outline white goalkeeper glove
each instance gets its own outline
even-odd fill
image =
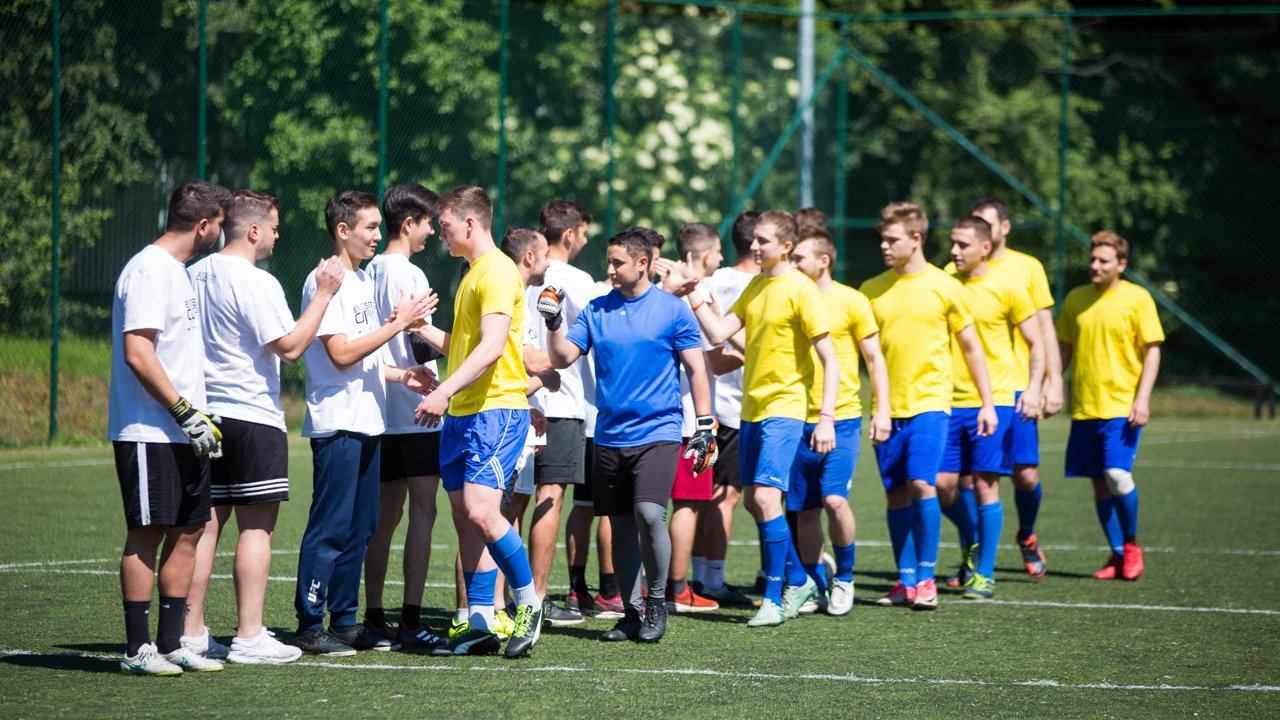
[[[220,443],[222,434],[217,425],[222,420],[216,415],[208,415],[196,409],[185,398],[181,398],[169,411],[188,439],[196,456],[207,456],[219,459],[222,455]]]

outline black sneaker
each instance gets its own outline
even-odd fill
[[[667,624],[667,607],[664,599],[656,599],[651,595],[646,601],[644,620],[638,632],[638,641],[649,643],[656,643],[664,636]]]
[[[431,629],[424,625],[416,628],[408,628],[402,624],[399,629],[398,638],[401,649],[407,651],[430,651],[447,644],[448,640],[434,633]]]
[[[601,641],[608,642],[617,642],[638,639],[643,623],[639,612],[628,605],[625,610],[624,618],[618,621],[613,628],[600,636]]]
[[[349,645],[335,638],[329,633],[321,629],[298,631],[294,640],[294,644],[306,652],[330,657],[351,656],[356,654],[356,649]]]
[[[451,631],[452,639],[445,645],[430,651],[433,656],[478,655],[495,654],[501,647],[501,641],[495,633],[489,631],[472,628],[467,622],[455,636]]]
[[[517,608],[514,620],[514,626],[503,656],[509,659],[517,658],[527,654],[539,638],[542,626],[542,611],[531,605],[522,605]]]
[[[357,650],[372,650],[384,652],[399,648],[398,643],[394,644],[378,633],[361,624],[347,626],[330,626],[329,634],[338,641],[344,643]]]
[[[561,608],[552,603],[549,598],[544,598],[540,614],[542,621],[551,626],[562,626],[575,625],[584,622],[584,617],[581,612],[568,609]]]

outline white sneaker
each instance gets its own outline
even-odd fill
[[[133,656],[125,655],[120,664],[121,672],[125,674],[161,676],[174,676],[182,674],[183,668],[159,656],[155,644],[147,643],[140,647],[137,654]]]
[[[807,601],[800,607],[798,612],[803,615],[821,613],[827,612],[828,606],[828,597],[818,591],[813,598]]]
[[[301,656],[302,649],[294,646],[286,645],[278,640],[264,627],[257,636],[252,638],[233,637],[228,657],[228,662],[243,664],[283,664],[293,662]]]
[[[195,636],[181,636],[180,641],[182,646],[203,657],[208,659],[221,661],[226,659],[228,655],[228,648],[215,640],[210,633],[209,628],[205,626],[201,635]]]
[[[183,672],[214,672],[224,670],[221,662],[207,658],[193,651],[188,647],[180,645],[177,650],[161,655],[165,660],[180,668]]]
[[[854,586],[852,581],[841,581],[837,580],[832,584],[827,610],[827,614],[835,616],[842,616],[850,612],[854,598]]]

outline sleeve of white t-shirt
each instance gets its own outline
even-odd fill
[[[255,341],[260,348],[290,333],[296,324],[287,303],[282,287],[274,277],[264,273],[263,278],[247,309],[247,318],[254,336]]]
[[[149,263],[142,262],[137,264],[133,271],[121,281],[120,290],[122,305],[124,312],[122,331],[127,332],[143,329],[163,330],[170,310],[164,302],[156,302],[156,298],[174,298],[170,285],[171,274],[159,271]]]
[[[345,334],[347,330],[343,315],[344,311],[343,304],[345,300],[341,286],[337,293],[329,303],[318,327],[316,337],[321,337],[340,334]],[[314,274],[308,278],[304,296],[310,301],[314,299],[316,286]],[[354,279],[349,272],[347,277]]]

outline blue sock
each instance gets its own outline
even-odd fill
[[[915,544],[912,537],[913,521],[913,510],[911,505],[903,508],[887,510],[887,519],[895,561],[899,575],[899,581],[906,587],[915,587],[917,583],[916,574],[917,558]]]
[[[779,516],[758,524],[761,545],[763,550],[764,569],[766,577],[765,598],[781,606],[783,577],[788,554],[788,548],[791,544],[790,533],[784,516]]]
[[[835,579],[844,582],[852,581],[853,569],[856,563],[855,557],[856,543],[852,543],[846,546],[833,545],[833,553],[836,565]]]
[[[979,554],[976,571],[988,578],[994,578],[994,566],[1003,525],[1004,515],[1002,502],[997,499],[994,503],[978,506]]]
[[[951,506],[941,509],[942,513],[957,527],[960,547],[967,547],[977,542],[977,513],[976,496],[972,489],[959,488],[957,499]]]
[[[804,567],[807,575],[812,578],[817,586],[817,592],[821,595],[825,595],[828,590],[827,586],[825,568],[822,562],[813,564],[806,564]]]
[[[468,606],[471,610],[470,614],[471,620],[475,625],[479,618],[486,618],[487,614],[481,612],[480,608],[490,608],[489,613],[491,614],[494,601],[497,570],[463,573]],[[487,627],[477,629],[487,629]]]
[[[1042,497],[1042,485],[1038,483],[1033,491],[1025,492],[1019,490],[1015,492],[1015,500],[1019,523],[1017,537],[1019,541],[1025,541],[1035,533],[1035,524]]]
[[[1138,521],[1138,492],[1136,487],[1126,495],[1117,497],[1113,496],[1111,500],[1115,509],[1124,542],[1131,543],[1136,541]]]
[[[801,562],[796,549],[793,536],[792,537],[789,532],[787,542],[787,560],[784,569],[785,584],[788,586],[797,587],[804,585],[806,581],[806,574],[805,567]]]
[[[915,540],[915,550],[917,557],[917,584],[934,578],[936,563],[938,558],[941,528],[941,512],[939,503],[936,497],[931,498],[913,499],[912,506],[914,523],[913,532]]]
[[[1118,555],[1123,554],[1123,536],[1112,497],[1107,499],[1095,501],[1097,515],[1109,545],[1114,553]]]
[[[521,588],[533,582],[530,564],[520,537],[512,526],[499,540],[487,544],[490,554],[512,588]]]

